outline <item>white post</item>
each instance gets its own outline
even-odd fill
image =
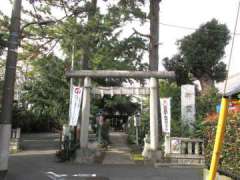
[[[171,153],[171,145],[170,140],[171,142],[170,138],[170,134],[168,133],[166,134],[165,135],[164,148],[165,149],[164,153],[165,151],[165,156]]]
[[[138,126],[136,126],[136,145],[139,145],[139,140],[138,135],[139,137],[138,132]]]
[[[199,155],[199,142],[195,142],[195,153],[193,154]]]
[[[80,139],[80,147],[83,148],[87,148],[88,146],[88,131],[89,127],[90,109],[90,103],[91,79],[89,77],[85,77],[84,82],[83,96],[82,105],[82,114],[81,125],[81,129],[80,134],[81,132]]]
[[[192,154],[192,142],[187,142],[188,150],[188,154]]]
[[[0,139],[0,174],[2,170],[3,171],[7,171],[8,169],[8,157],[9,149],[9,145],[11,134],[11,125],[9,124],[0,124],[0,137],[3,137],[1,138]],[[0,180],[1,178],[1,173],[0,175]]]
[[[22,129],[18,128],[16,130],[16,138],[19,139],[21,138],[21,130]]]
[[[201,152],[202,150],[201,155],[204,155],[204,143],[200,143],[202,144],[201,147]]]
[[[158,109],[157,102],[158,104],[157,91],[158,91],[157,86],[157,79],[152,77],[151,79],[150,77],[150,144],[151,150],[157,150],[158,146],[158,114],[157,107]]]

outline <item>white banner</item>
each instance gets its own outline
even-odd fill
[[[170,135],[171,129],[171,111],[170,98],[160,98],[161,114],[162,130],[165,133],[169,133]]]
[[[72,126],[76,126],[78,121],[79,113],[81,105],[83,90],[84,89],[78,86],[72,86],[70,94],[70,98],[69,115],[69,125]]]

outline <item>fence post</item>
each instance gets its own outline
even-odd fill
[[[187,142],[188,154],[192,154],[192,142]]]
[[[199,151],[200,145],[199,147],[200,142],[195,142],[195,152],[193,152],[197,155],[199,155]]]

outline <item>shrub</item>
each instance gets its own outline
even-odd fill
[[[224,143],[219,162],[219,168],[229,173],[234,173],[232,174],[240,175],[240,114],[229,114],[227,121],[227,124],[225,134]],[[204,138],[205,142],[205,146],[206,161],[207,165],[210,165],[211,158],[215,139],[217,120],[213,122],[207,122],[204,124],[205,128]]]

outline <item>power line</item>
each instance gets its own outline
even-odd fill
[[[235,25],[234,30],[234,34],[232,40],[231,48],[230,53],[228,65],[227,76],[224,87],[224,96],[226,92],[226,90],[227,84],[229,76],[229,72],[231,64],[233,50],[234,46],[235,38],[236,33],[235,33],[237,28],[239,16],[240,6],[240,1],[239,1],[237,13]]]
[[[195,28],[183,26],[171,24],[168,24],[160,22],[159,24],[164,26],[176,28],[188,30],[197,30],[197,28]]]
[[[160,25],[167,26],[167,27],[171,27],[181,29],[190,30],[194,30],[194,31],[198,29],[198,28],[189,27],[178,25],[164,23],[160,22]],[[216,30],[215,30],[208,29],[204,31],[213,32],[222,32],[224,31]],[[229,33],[232,35],[240,35],[240,33],[235,32],[233,33]]]
[[[172,24],[161,22],[159,22],[160,25],[172,28],[174,28],[186,30],[195,31],[199,29],[199,28],[190,27],[181,25]],[[223,32],[225,31],[217,30],[216,30],[207,29],[203,31],[212,32]],[[240,35],[240,33],[235,32],[235,33],[230,32],[231,35]],[[136,19],[136,20],[133,21],[139,22],[140,21]]]

